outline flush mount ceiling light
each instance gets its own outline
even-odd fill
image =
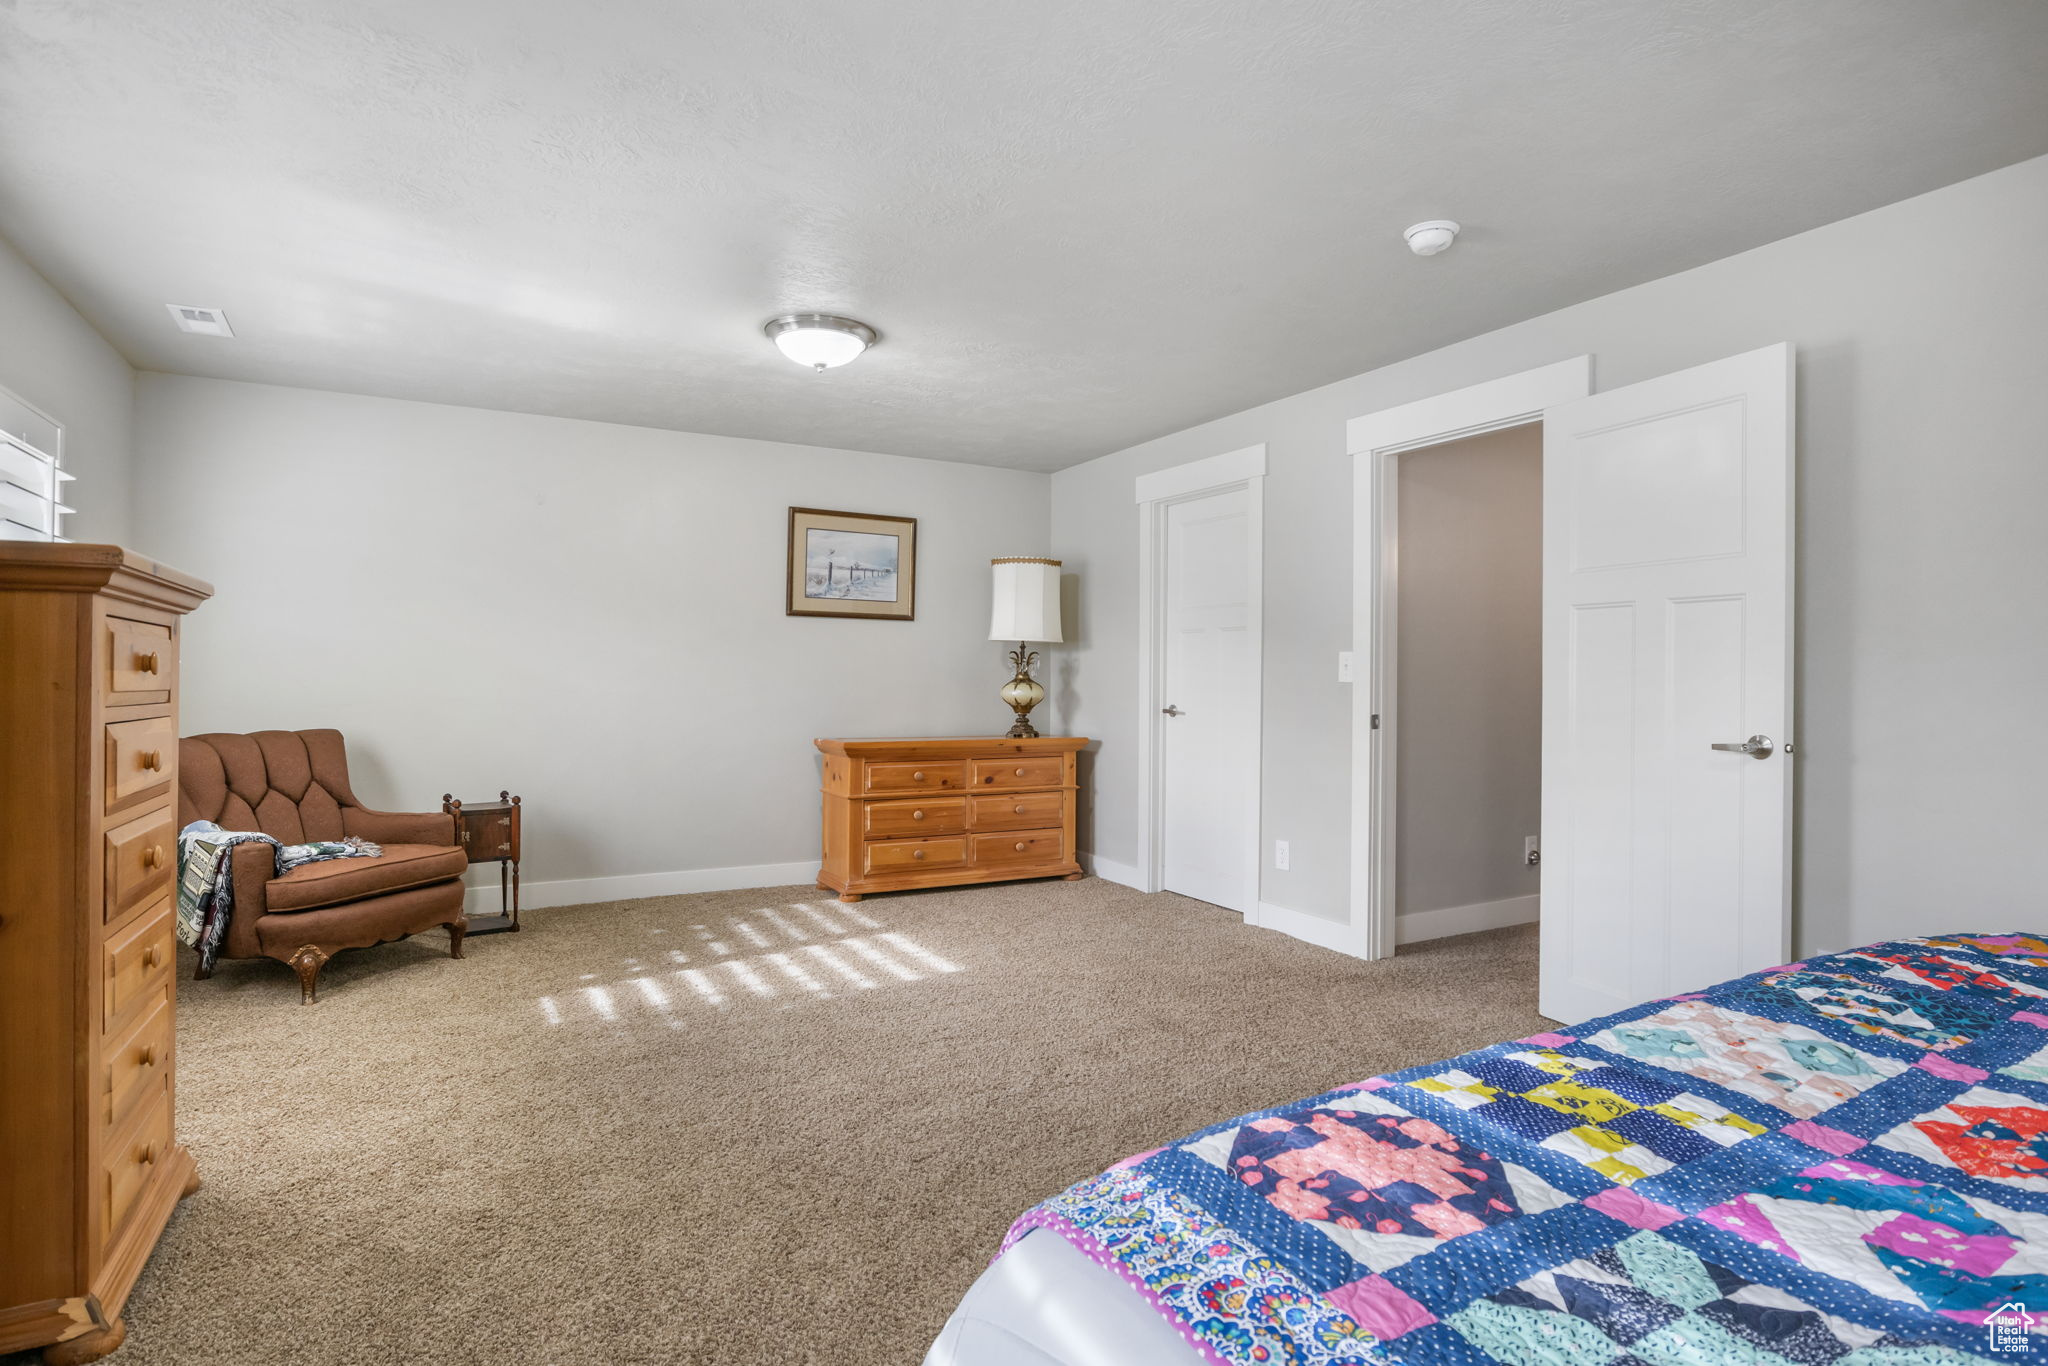
[[[1404,235],[1411,251],[1418,256],[1432,256],[1448,249],[1455,241],[1461,229],[1458,222],[1447,220],[1432,220],[1415,224],[1405,230]]]
[[[818,313],[792,313],[773,318],[764,325],[764,332],[790,360],[818,371],[846,364],[877,343],[878,335],[874,329],[853,319]]]

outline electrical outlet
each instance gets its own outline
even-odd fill
[[[1529,866],[1540,866],[1540,850],[1539,837],[1535,836],[1525,837],[1524,846],[1524,861]]]
[[[1287,840],[1275,840],[1274,845],[1274,865],[1277,870],[1288,870],[1290,866],[1290,846]]]
[[[1350,651],[1338,652],[1337,661],[1337,682],[1354,682],[1354,653]]]

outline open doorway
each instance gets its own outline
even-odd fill
[[[1401,789],[1399,582],[1403,569],[1398,507],[1403,463],[1425,470],[1432,448],[1516,429],[1541,431],[1541,817],[1539,1009],[1553,1019],[1584,1019],[1786,960],[1791,945],[1794,448],[1792,347],[1782,342],[1593,394],[1585,356],[1353,418],[1346,435],[1355,463],[1354,640],[1373,651],[1366,687],[1353,690],[1352,929],[1361,955],[1382,958],[1423,929],[1423,891],[1397,885]]]
[[[1396,457],[1387,507],[1391,574],[1383,585],[1383,663],[1394,687],[1383,729],[1391,802],[1395,940],[1402,943],[1534,921],[1539,913],[1537,850],[1542,798],[1542,426],[1533,423],[1406,451]]]

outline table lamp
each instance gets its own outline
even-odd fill
[[[1061,643],[1060,560],[1037,557],[1007,557],[993,559],[993,606],[989,640],[1020,642],[1009,658],[1016,673],[998,694],[1015,712],[1015,723],[1007,733],[1008,738],[1036,738],[1039,734],[1029,721],[1029,712],[1045,698],[1045,689],[1029,674],[1039,655],[1025,648],[1030,643]]]

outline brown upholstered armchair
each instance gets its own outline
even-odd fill
[[[448,928],[451,957],[462,958],[465,853],[457,846],[453,818],[446,813],[394,813],[371,810],[359,804],[350,789],[343,736],[333,729],[197,735],[180,740],[179,827],[204,818],[230,831],[259,831],[287,844],[359,836],[381,846],[381,857],[331,860],[302,865],[276,878],[273,848],[257,841],[235,846],[230,853],[234,911],[219,953],[226,958],[272,957],[297,969],[305,1002],[314,1001],[319,971],[335,951],[399,939],[441,924]]]

